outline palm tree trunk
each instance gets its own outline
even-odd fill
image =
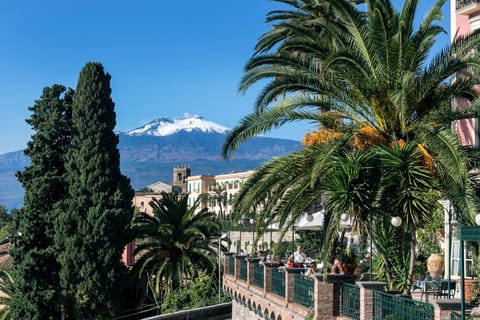
[[[392,283],[392,269],[393,269],[389,259],[384,251],[375,245],[375,243],[373,243],[375,250],[383,259],[384,261],[385,270],[385,274],[387,282],[387,286],[389,287],[389,290]],[[373,261],[373,255],[371,255],[371,264]]]
[[[412,226],[410,234],[410,252],[409,269],[408,273],[407,284],[404,291],[404,294],[409,295],[411,295],[411,291],[413,284],[413,275],[416,255],[416,246],[417,242],[416,237],[416,227],[414,223],[412,223]]]

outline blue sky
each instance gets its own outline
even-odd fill
[[[244,96],[237,92],[237,87],[243,72],[243,66],[251,55],[257,38],[270,28],[265,23],[265,16],[268,11],[278,8],[278,4],[267,0],[196,0],[178,1],[156,0],[99,0],[63,1],[49,0],[39,1],[16,0],[0,2],[0,145],[0,154],[23,149],[32,133],[25,120],[31,115],[27,108],[39,98],[44,87],[57,83],[74,88],[80,71],[87,61],[99,61],[112,76],[112,97],[116,105],[118,131],[125,131],[133,129],[157,117],[179,117],[186,113],[200,115],[209,120],[228,127],[234,127],[241,118],[251,112],[254,99],[260,87],[256,86]],[[294,125],[271,132],[271,136],[299,140],[312,125],[307,123]],[[430,1],[419,1],[421,14],[431,5]],[[448,2],[444,8],[444,28],[448,30]],[[444,45],[448,39],[446,35],[442,40]]]

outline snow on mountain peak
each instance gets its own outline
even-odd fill
[[[197,115],[193,115],[185,114],[184,117],[172,119],[161,117],[162,118],[157,118],[141,127],[130,131],[126,132],[127,135],[136,136],[140,135],[161,136],[166,136],[183,131],[190,132],[194,131],[224,133],[228,132],[230,129],[212,122],[205,120],[204,118]]]

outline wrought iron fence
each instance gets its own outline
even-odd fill
[[[456,313],[457,312],[452,311],[450,315],[450,320],[461,320],[462,316],[461,318],[461,315]]]
[[[391,320],[415,320],[419,319],[430,320],[434,320],[434,308],[431,304],[409,298],[377,291],[373,291],[373,320],[382,320],[386,319]]]
[[[230,275],[234,275],[235,269],[235,258],[232,256],[230,256],[228,257],[229,261],[229,265],[228,272]]]
[[[360,288],[355,285],[347,283],[343,283],[342,297],[341,310],[342,316],[347,316],[352,319],[360,319]]]
[[[240,262],[240,279],[246,281],[247,281],[247,260],[243,259],[241,259]]]
[[[264,286],[264,266],[263,264],[255,263],[254,266],[253,270],[254,272],[254,284],[259,287],[263,288]]]
[[[272,278],[272,283],[271,288],[272,286],[272,292],[282,297],[285,297],[285,271],[282,269],[272,269],[272,275],[271,280]]]
[[[480,1],[480,0],[456,0],[456,9],[459,9],[464,7],[475,3],[479,3]]]
[[[295,274],[294,281],[294,302],[310,308],[313,307],[314,301],[314,278],[300,274]]]

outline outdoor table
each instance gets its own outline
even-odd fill
[[[440,280],[420,280],[416,282],[415,287],[421,289],[421,300],[423,300],[423,296],[426,295],[426,301],[428,301],[428,297],[431,293],[434,298],[443,297],[448,297],[449,284],[449,280],[445,279]],[[450,296],[454,298],[456,286],[456,280],[450,279]]]

